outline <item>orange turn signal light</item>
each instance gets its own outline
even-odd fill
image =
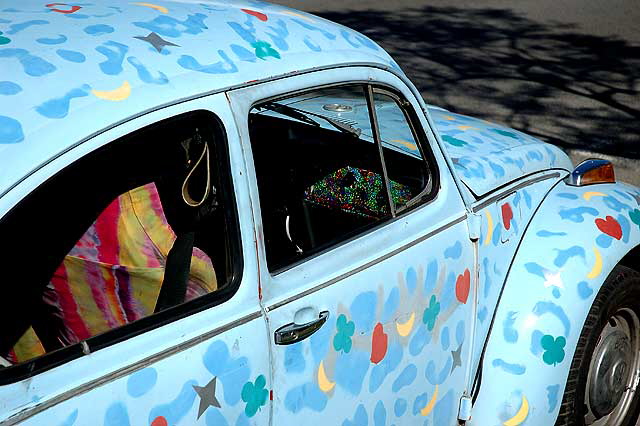
[[[598,159],[588,159],[579,164],[570,175],[566,178],[565,182],[569,185],[576,186],[583,186],[602,183],[615,183],[615,174],[613,165],[610,161]]]

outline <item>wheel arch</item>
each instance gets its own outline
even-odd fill
[[[470,425],[517,424],[527,420],[527,424],[553,424],[559,412],[569,370],[579,336],[594,299],[607,278],[619,263],[638,271],[640,262],[640,189],[621,183],[574,187],[560,181],[547,195],[528,227],[508,272],[482,355],[474,389],[474,403]]]

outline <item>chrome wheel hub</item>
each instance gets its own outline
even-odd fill
[[[617,425],[621,423],[627,414],[637,388],[640,369],[640,321],[635,312],[627,309],[621,309],[611,317],[601,333],[591,359],[584,401],[588,411],[584,422],[589,425]]]

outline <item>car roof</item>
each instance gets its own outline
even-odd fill
[[[97,3],[49,3],[33,0],[22,0],[14,6],[2,9],[0,16],[0,182],[0,196],[30,173],[87,137],[143,112],[184,99],[277,76],[318,68],[355,63],[371,63],[398,69],[397,64],[381,47],[362,34],[318,17],[278,5],[254,1],[171,1],[135,2],[116,0]]]

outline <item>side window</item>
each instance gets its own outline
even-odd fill
[[[259,192],[267,259],[270,271],[276,271],[361,233],[395,216],[396,212],[422,198],[431,180],[419,148],[409,150],[419,143],[394,99],[384,92],[377,93],[379,106],[369,85],[355,84],[320,89],[257,104],[249,113],[249,129]],[[375,126],[375,115],[384,121],[383,125]],[[399,141],[406,142],[407,146],[403,149]]]
[[[6,365],[20,364],[48,353],[82,345],[85,351],[92,348],[92,338],[100,335],[102,345],[109,342],[107,332],[156,314],[165,322],[194,308],[192,301],[203,299],[198,308],[218,303],[236,283],[238,259],[237,221],[229,176],[226,146],[222,125],[212,113],[200,111],[176,117],[141,130],[97,150],[64,169],[35,190],[0,221],[0,233],[12,250],[2,250],[1,269],[14,271],[20,282],[0,299],[1,320],[0,360]],[[154,326],[148,320],[144,327]]]
[[[382,147],[385,166],[390,185],[390,189],[395,211],[399,212],[403,209],[421,200],[421,195],[427,195],[430,191],[430,175],[422,152],[422,148],[403,105],[403,101],[397,95],[379,88],[373,88],[373,94],[375,115]]]

